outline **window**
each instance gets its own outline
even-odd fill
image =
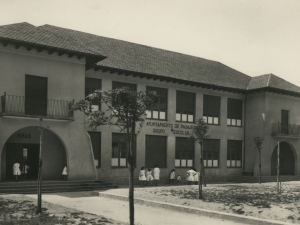
[[[242,126],[243,106],[243,101],[238,99],[234,99],[228,98],[227,111],[227,125],[230,126]]]
[[[203,155],[204,167],[218,167],[219,165],[219,156],[220,140],[216,139],[205,139],[203,143]]]
[[[85,81],[85,96],[89,96],[88,95],[93,93],[96,90],[98,90],[102,88],[101,80],[100,79],[90,78],[86,78]],[[98,98],[94,98],[91,102],[92,103],[91,110],[92,111],[97,111],[101,110],[101,103],[100,103]]]
[[[189,122],[194,122],[195,112],[195,94],[193,93],[185,92],[181,91],[177,91],[176,96],[176,121]]]
[[[146,88],[147,92],[150,91],[154,91],[157,93],[158,97],[156,97],[154,101],[154,105],[146,110],[147,118],[153,119],[166,120],[167,108],[167,89],[152,87],[147,86]]]
[[[112,136],[112,153],[111,166],[116,167],[126,167],[127,165],[127,151],[128,147],[127,142],[126,135],[124,134],[113,133]]]
[[[188,140],[187,138],[181,137],[176,137],[175,159],[175,167],[193,167],[194,163],[193,164],[194,158],[194,140]]]
[[[287,110],[281,110],[281,134],[288,134],[289,128],[289,111]]]
[[[43,77],[33,76],[29,75],[25,75],[25,114],[28,115],[43,116],[47,116],[47,78]]]
[[[137,85],[135,84],[129,83],[117,82],[113,81],[112,84],[112,89],[119,89],[123,87],[127,87],[134,91],[138,90],[137,89]]]
[[[227,143],[227,167],[241,167],[242,165],[242,141],[234,140],[228,140]]]
[[[204,95],[203,106],[203,118],[206,123],[211,124],[220,124],[219,117],[220,119],[220,97],[214,96]]]
[[[90,132],[89,130],[88,134],[89,133],[91,140],[93,150],[95,166],[97,167],[101,167],[101,133],[99,132]]]
[[[166,168],[167,166],[167,159],[166,155],[167,147],[167,137],[163,136],[146,135],[146,140],[145,167],[150,168],[154,168],[156,163],[160,168]]]

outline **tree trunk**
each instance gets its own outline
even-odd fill
[[[204,156],[203,151],[203,142],[202,140],[201,152],[202,164],[201,162],[202,168],[203,182],[205,188],[206,186],[206,181],[205,170],[203,160],[203,154]]]
[[[39,157],[39,161],[38,178],[38,193],[37,210],[37,214],[38,214],[42,213],[42,209],[41,211],[42,205],[42,190],[41,192],[42,186],[42,155],[43,135],[43,131],[41,127],[40,129],[40,144]]]
[[[261,152],[259,148],[259,184],[261,184]]]
[[[200,147],[201,148],[200,151],[201,155],[200,156],[200,168],[199,175],[200,173],[199,186],[199,199],[202,199],[203,198],[202,191],[203,175],[203,153],[202,151],[203,147],[201,142]]]
[[[132,127],[131,134],[129,142],[130,151],[129,152],[129,170],[130,174],[129,185],[129,209],[130,221],[130,225],[134,225],[134,176],[135,158],[135,153],[134,148],[136,147],[135,144],[135,123]]]

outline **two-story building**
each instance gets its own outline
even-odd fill
[[[204,162],[207,176],[217,178],[242,175],[243,171],[256,174],[257,166],[257,154],[252,140],[256,135],[264,138],[262,157],[262,175],[272,175],[276,173],[276,146],[280,141],[282,175],[296,175],[300,173],[297,163],[300,154],[299,129],[300,119],[298,115],[300,88],[272,74],[255,77],[251,77],[235,70],[219,62],[113,39],[48,25],[36,26],[26,23],[0,26],[0,91],[1,95],[0,113],[0,166],[1,182],[12,179],[12,165],[17,162],[23,166],[25,162],[30,166],[28,178],[36,180],[41,132],[43,143],[42,155],[43,161],[43,179],[60,179],[64,164],[68,165],[68,180],[96,179],[100,178],[118,182],[128,182],[126,146],[122,133],[115,127],[101,127],[96,131],[89,130],[83,113],[70,111],[72,104],[97,89],[107,90],[127,86],[138,91],[155,90],[159,95],[154,106],[147,111],[147,120],[137,136],[136,149],[137,153],[136,166],[151,168],[157,163],[161,169],[162,179],[167,179],[171,169],[175,168],[177,173],[184,177],[189,167],[195,167],[199,170],[200,146],[187,138],[195,121],[203,117],[209,125],[209,138],[204,141]],[[106,110],[105,105],[95,101],[92,110]],[[135,172],[138,177],[138,168]]]

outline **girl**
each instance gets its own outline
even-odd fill
[[[66,164],[64,164],[63,173],[62,171],[63,180],[66,181],[67,179],[67,168]]]
[[[194,180],[195,184],[198,184],[199,180],[199,175],[200,173],[196,171],[196,168],[195,171],[196,172],[194,176]]]
[[[181,176],[179,174],[177,177],[177,184],[180,184],[181,180]]]
[[[21,175],[20,166],[20,165],[17,161],[14,165],[13,163],[13,175],[15,176],[15,180],[17,183],[18,179],[18,175],[19,177]]]
[[[158,183],[158,182],[160,178],[160,169],[159,169],[157,164],[156,163],[154,170],[153,169],[154,177],[154,182],[157,187]]]
[[[151,186],[152,184],[152,182],[153,178],[151,169],[149,168],[147,172],[146,173],[146,178],[149,185],[149,182]]]
[[[144,186],[145,186],[145,183],[146,179],[144,167],[141,167],[141,169],[139,175],[139,180],[141,181],[141,185]]]
[[[174,184],[175,182],[175,169],[172,169],[170,175],[170,184]]]
[[[197,173],[193,170],[192,166],[188,172],[187,170],[187,177],[188,185],[189,185],[193,184],[191,183],[194,182],[194,175]]]

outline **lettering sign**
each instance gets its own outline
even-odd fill
[[[173,134],[189,136],[190,135],[190,131],[187,131],[187,129],[192,129],[194,125],[192,124],[187,125],[185,124],[176,124],[160,122],[146,122],[146,126],[155,127],[157,128],[153,128],[153,133],[157,133],[164,134],[166,131],[166,129],[161,129],[164,128],[170,128],[173,133]]]
[[[30,139],[31,138],[31,134],[29,133],[17,133],[17,138],[26,138]]]

